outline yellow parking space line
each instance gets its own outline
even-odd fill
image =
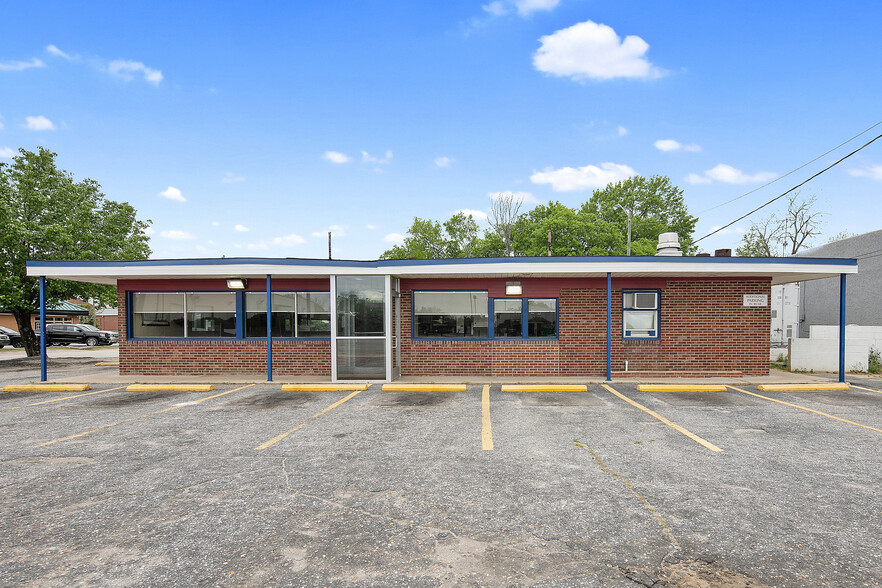
[[[364,391],[368,389],[370,385],[366,383],[358,384],[324,383],[326,384],[285,384],[281,386],[281,391]]]
[[[279,435],[268,441],[256,447],[255,450],[264,450],[284,439],[288,436],[302,428],[312,420],[317,418],[346,402],[360,393],[363,390],[358,390],[353,392],[344,398],[334,403],[317,413],[308,418],[307,420],[288,431]]]
[[[618,392],[608,385],[602,384],[605,389],[616,396],[653,417],[708,449],[715,452],[722,452],[722,449],[698,436],[646,407],[634,401]]]
[[[819,411],[814,410],[803,406],[783,401],[772,398],[751,392],[736,387],[730,386],[728,387],[732,389],[743,393],[752,396],[805,411],[829,418],[855,426],[882,433],[882,429],[875,428],[838,417]]]
[[[482,442],[482,450],[491,451],[494,449],[492,435],[492,424],[490,416],[490,408],[489,395],[490,385],[484,385],[482,392],[482,432],[481,436]]]
[[[62,438],[49,441],[35,446],[36,447],[43,447],[89,435],[90,434],[108,429],[119,425],[143,419],[155,415],[197,404],[209,400],[253,386],[255,384],[250,384],[198,400],[182,405],[178,405],[130,418],[114,423],[106,425],[90,430],[82,432]]]
[[[501,392],[587,392],[587,385],[501,385]]]
[[[382,385],[382,391],[406,391],[445,392],[458,392],[467,390],[467,385],[463,384],[409,384],[391,383]]]
[[[854,385],[852,385],[853,388],[857,388],[858,389],[872,392],[880,394],[882,394],[882,391],[876,389],[865,387]]]
[[[120,387],[113,388],[81,394],[50,400],[43,401],[15,407],[8,408],[8,410],[13,410],[30,407],[51,403],[93,395],[116,390],[123,388],[123,386],[118,386]]]
[[[125,391],[134,392],[162,391],[203,392],[213,391],[216,388],[210,384],[135,384],[127,387]]]
[[[845,383],[826,384],[824,383],[815,383],[813,384],[761,384],[757,386],[758,390],[763,391],[846,391],[850,389],[849,384]]]
[[[118,366],[120,365],[118,361],[116,362],[96,362],[95,365],[98,366]]]
[[[210,396],[202,398],[182,404],[175,405],[171,407],[157,411],[151,414],[158,414],[197,404],[220,397],[235,392],[254,386],[256,384],[249,384],[244,386]]]
[[[727,388],[723,385],[704,385],[682,384],[641,384],[637,386],[638,391],[645,392],[725,392]]]
[[[53,392],[76,391],[82,391],[91,390],[90,385],[86,384],[30,384],[26,385],[9,385],[4,387],[2,392],[21,392],[38,391]]]

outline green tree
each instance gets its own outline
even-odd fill
[[[601,190],[595,190],[589,200],[582,207],[582,213],[593,216],[594,230],[589,255],[625,255],[627,251],[627,233],[629,212],[631,217],[631,255],[655,255],[659,234],[667,232],[677,232],[683,252],[690,255],[695,248],[692,243],[697,218],[690,215],[684,201],[683,192],[665,176],[633,176],[625,180],[610,184]]]
[[[593,217],[570,208],[554,200],[546,205],[539,205],[521,216],[515,224],[512,233],[513,249],[518,256],[579,256],[588,255],[593,234]],[[551,236],[549,246],[549,231]]]
[[[33,260],[81,261],[90,260],[129,260],[146,259],[150,253],[146,231],[150,222],[137,220],[135,210],[131,205],[106,199],[98,183],[86,178],[76,183],[68,172],[58,169],[55,162],[56,154],[41,147],[35,153],[21,149],[10,164],[0,163],[0,307],[12,313],[15,318],[28,356],[39,355],[38,342],[31,326],[31,315],[39,309],[39,280],[26,275],[26,261]],[[115,303],[116,295],[114,287],[59,280],[47,280],[47,306],[71,298],[89,299],[108,304]]]
[[[404,241],[401,245],[396,245],[382,254],[381,259],[432,259],[474,257],[480,245],[479,228],[472,216],[460,212],[455,214],[443,224],[437,221],[415,217]]]

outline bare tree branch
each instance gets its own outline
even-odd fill
[[[505,252],[506,256],[511,256],[512,229],[518,217],[520,208],[523,203],[523,195],[515,194],[511,192],[501,192],[490,195],[490,203],[491,214],[488,220],[490,225],[503,241],[505,248]]]

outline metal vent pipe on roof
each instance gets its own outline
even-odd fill
[[[657,256],[682,256],[682,250],[679,243],[678,233],[674,232],[670,232],[668,233],[663,233],[659,235],[659,242],[657,248]]]

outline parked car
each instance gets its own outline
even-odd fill
[[[67,345],[73,343],[80,343],[88,346],[105,345],[109,345],[113,343],[112,338],[110,333],[106,331],[101,331],[90,325],[68,324],[46,324],[47,345]]]
[[[0,340],[1,345],[0,346],[1,348],[4,345],[8,344],[15,348],[19,348],[22,347],[21,337],[20,333],[9,328],[0,326],[0,333],[5,334],[8,338],[8,342],[4,342]]]
[[[8,335],[6,333],[0,332],[0,348],[2,348],[5,346],[10,344],[10,340]]]
[[[79,326],[85,329],[90,330],[96,332],[109,334],[111,343],[118,343],[118,332],[99,329],[93,325],[83,324],[77,326]]]

